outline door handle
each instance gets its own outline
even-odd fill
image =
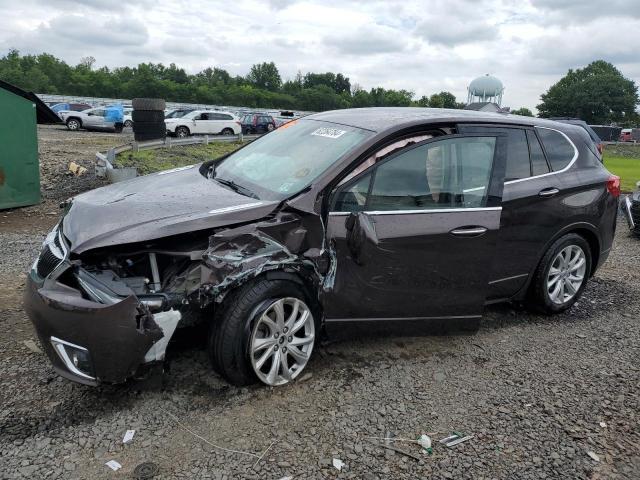
[[[459,236],[471,237],[483,235],[487,230],[487,228],[478,226],[474,226],[472,227],[461,227],[451,230],[450,232],[452,235]]]
[[[559,189],[554,187],[550,187],[552,188],[547,188],[542,190],[539,192],[539,196],[544,197],[550,197],[555,195],[559,193]]]

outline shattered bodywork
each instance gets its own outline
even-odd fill
[[[163,362],[169,340],[179,325],[187,324],[198,314],[221,303],[229,291],[262,274],[275,271],[296,275],[313,291],[320,292],[331,282],[332,254],[325,246],[324,228],[320,216],[292,208],[285,203],[256,201],[221,188],[216,190],[216,203],[196,201],[204,196],[201,188],[216,189],[195,167],[146,177],[145,187],[154,190],[154,203],[161,201],[167,206],[159,211],[146,203],[148,197],[136,181],[117,184],[116,192],[99,189],[73,198],[61,223],[47,239],[43,252],[57,252],[52,258],[57,265],[51,273],[45,269],[52,260],[41,254],[30,274],[25,299],[25,307],[56,370],[65,377],[87,384],[118,383],[136,375],[144,365]],[[81,376],[73,372],[49,340],[53,335],[91,351],[92,373]],[[129,244],[128,251],[111,253],[114,245]],[[89,229],[83,227],[91,217],[101,219]],[[199,202],[197,213],[191,206]]]

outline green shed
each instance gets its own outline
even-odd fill
[[[0,108],[5,114],[0,116],[0,209],[36,204],[40,202],[40,191],[36,113],[36,104],[0,86]]]

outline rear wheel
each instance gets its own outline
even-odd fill
[[[223,134],[221,135],[233,135],[234,133],[234,131],[230,128],[224,128],[221,133]]]
[[[579,299],[586,285],[591,268],[592,259],[589,244],[583,237],[577,234],[568,234],[557,240],[546,253],[540,263],[534,277],[530,292],[529,304],[536,310],[546,314],[558,313],[567,310]]]
[[[124,123],[124,127],[128,127],[129,128],[133,126],[133,122],[130,120],[126,120]]]
[[[271,131],[275,129],[273,128],[275,128],[273,124],[270,123],[268,124],[266,129],[270,132]]]
[[[281,280],[272,281],[263,279],[249,284],[234,293],[227,299],[219,320],[212,328],[209,341],[209,350],[212,361],[217,371],[231,383],[238,385],[247,385],[259,381],[270,386],[279,386],[290,382],[300,375],[309,360],[315,343],[316,327],[315,320],[309,302],[301,288],[293,282]]]

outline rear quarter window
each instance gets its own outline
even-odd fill
[[[575,154],[574,146],[568,141],[564,135],[557,131],[544,128],[537,128],[538,135],[541,141],[552,170],[557,171],[561,170],[569,165]]]

